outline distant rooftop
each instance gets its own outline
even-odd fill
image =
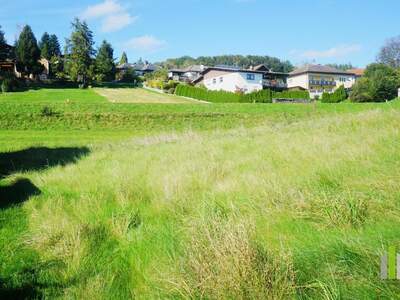
[[[290,76],[303,74],[306,73],[315,73],[334,74],[353,75],[355,74],[347,71],[343,71],[329,66],[321,65],[316,65],[308,64],[296,69],[292,72],[291,71]]]
[[[352,68],[354,69],[350,69],[346,71],[354,74],[357,76],[363,76],[365,71],[365,69],[361,68]]]

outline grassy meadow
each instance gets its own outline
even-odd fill
[[[287,105],[283,104],[113,103],[106,99],[107,94],[93,90],[60,90],[40,89],[16,94],[0,94],[0,298],[134,299],[396,299],[400,293],[399,282],[380,280],[379,272],[380,257],[389,245],[400,246],[400,158],[400,102],[376,104],[333,104]]]

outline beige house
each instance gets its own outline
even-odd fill
[[[306,65],[295,70],[289,74],[288,83],[288,88],[292,89],[296,88],[308,90],[310,94],[311,98],[320,97],[324,92],[333,93],[338,87],[343,86],[347,89],[349,89],[355,84],[357,76],[354,73],[346,71],[342,71],[332,67],[320,65]]]

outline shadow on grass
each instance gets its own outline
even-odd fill
[[[13,173],[27,171],[35,171],[61,165],[63,166],[72,163],[74,163],[83,156],[89,154],[90,150],[86,147],[78,147],[55,148],[55,149],[44,147],[40,147],[36,148],[29,148],[24,150],[13,152],[0,153],[0,179],[1,179]]]
[[[80,158],[90,152],[87,147],[73,148],[74,147],[64,148],[57,148],[53,149],[44,147],[32,148],[14,152],[0,153],[0,180],[5,177],[13,173],[27,171],[36,171],[60,165],[65,165],[76,162]],[[9,186],[0,186],[0,209],[5,209],[12,206],[20,204],[29,199],[31,196],[40,194],[40,190],[28,179],[19,179]]]
[[[40,262],[40,258],[33,249],[23,243],[24,236],[27,232],[28,220],[26,213],[20,205],[26,201],[32,196],[38,195],[42,192],[28,179],[21,178],[6,186],[0,186],[0,228],[2,233],[6,233],[0,240],[0,299],[43,299],[46,292],[56,293],[63,290],[64,286],[60,285],[57,280],[48,275],[55,266],[53,261],[47,266]],[[65,165],[76,162],[83,156],[89,154],[89,149],[85,147],[77,148],[41,148],[31,148],[14,152],[0,153],[0,180],[7,176],[17,172],[42,170],[59,165]],[[2,253],[1,249],[9,249]]]
[[[18,205],[26,201],[32,196],[38,195],[42,192],[28,179],[19,179],[12,184],[8,186],[0,187],[0,209],[6,209],[12,206]]]
[[[43,297],[42,296],[35,286],[27,285],[18,288],[10,287],[7,285],[8,280],[4,280],[0,279],[0,299],[14,299],[18,300],[19,299],[40,299]]]

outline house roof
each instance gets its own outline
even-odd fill
[[[307,73],[319,73],[330,74],[349,75],[353,75],[355,74],[347,71],[345,71],[339,70],[335,68],[329,66],[319,65],[314,65],[308,64],[299,68],[288,74],[291,76],[299,75]]]
[[[350,69],[346,71],[354,74],[357,76],[363,76],[365,71],[365,69],[361,68],[352,68],[354,69]]]
[[[227,66],[218,66],[214,67],[210,67],[206,69],[202,72],[200,73],[203,75],[213,70],[222,71],[224,71],[228,73],[240,72],[247,73],[264,74],[265,72],[263,71],[247,70],[235,67]]]
[[[132,64],[128,63],[124,63],[117,66],[117,69],[126,69],[131,68],[137,71],[154,71],[158,69],[158,68],[156,65],[152,64],[138,64],[136,63]]]
[[[197,72],[199,73],[203,71],[208,68],[208,67],[201,65],[192,65],[185,68],[181,69],[178,68],[169,70],[170,72],[179,73],[193,72]]]

